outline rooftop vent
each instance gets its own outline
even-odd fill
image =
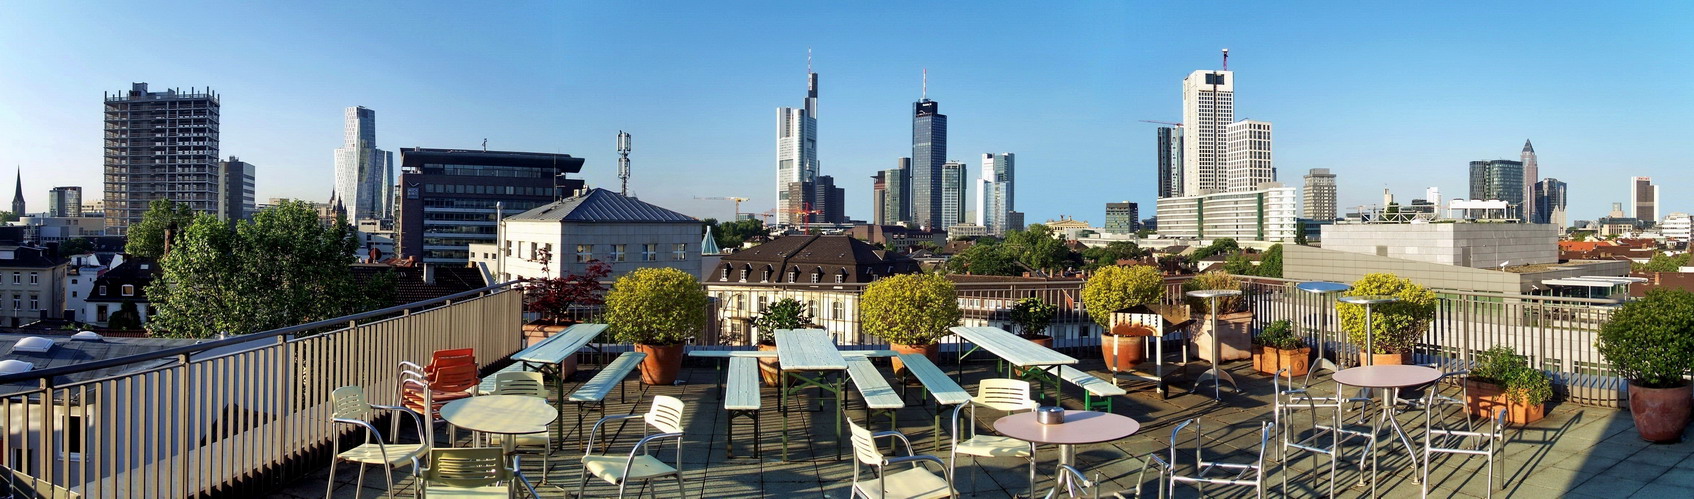
[[[82,331],[72,335],[71,338],[76,341],[100,341],[104,338],[99,334],[93,331]]]
[[[44,353],[48,351],[52,348],[53,344],[52,340],[40,337],[31,336],[21,339],[12,347],[12,351],[17,352],[25,352]]]
[[[27,372],[33,370],[33,364],[28,362],[14,359],[15,360],[8,360],[0,361],[0,375],[9,375]]]

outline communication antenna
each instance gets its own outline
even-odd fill
[[[1227,63],[1229,50],[1226,48],[1222,49],[1223,62],[1223,66],[1222,70],[1228,71]]]
[[[617,137],[617,151],[620,156],[618,162],[618,176],[622,183],[620,194],[628,197],[628,182],[630,175],[630,169],[629,154],[632,148],[631,143],[631,135],[626,132],[619,130]]]
[[[921,99],[927,100],[927,68],[924,68],[923,70],[922,89]]]

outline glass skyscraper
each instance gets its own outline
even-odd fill
[[[911,222],[921,228],[932,229],[945,229],[941,224],[943,211],[942,186],[942,166],[947,160],[947,117],[939,112],[939,102],[924,98],[914,104],[913,133],[913,152],[911,174]]]
[[[1525,190],[1522,162],[1506,160],[1470,161],[1470,198],[1474,200],[1497,200],[1506,201],[1512,214],[1520,216],[1523,214],[1525,199],[1523,198]]]

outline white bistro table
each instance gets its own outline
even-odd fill
[[[546,432],[548,425],[558,417],[558,412],[541,397],[510,395],[485,395],[460,399],[444,405],[440,411],[442,419],[455,426],[479,432],[502,435],[502,447],[508,455],[514,451],[512,435]]]
[[[994,428],[1002,435],[1020,440],[1042,444],[1055,444],[1059,448],[1059,465],[1074,465],[1074,446],[1114,441],[1129,437],[1140,429],[1139,422],[1126,416],[1110,413],[1091,411],[1065,410],[1063,423],[1043,424],[1037,421],[1035,411],[1024,412],[1003,417],[994,423]],[[1062,487],[1065,474],[1055,469],[1055,491]]]
[[[798,395],[799,391],[811,386],[834,394],[835,400],[837,449],[838,455],[841,447],[844,379],[848,363],[826,331],[819,329],[778,329],[774,334],[777,345],[777,354],[782,374],[779,391],[780,409],[784,419],[783,444],[783,461],[788,461],[789,423],[789,408],[787,402],[791,394]]]
[[[1054,380],[1057,400],[1054,405],[1061,406],[1063,388],[1058,386],[1059,374],[1057,370],[1059,366],[1078,364],[1077,359],[1040,345],[996,327],[955,326],[949,329],[962,340],[970,343],[974,346],[968,351],[961,351],[956,369],[956,380],[962,381],[962,364],[965,357],[979,349],[983,349],[999,357],[1009,364],[1023,370],[1026,374],[1031,371],[1039,371],[1047,374],[1047,378]],[[1046,378],[1040,381],[1045,384]],[[1009,372],[1017,372],[1016,368]]]
[[[1371,438],[1372,467],[1371,476],[1372,497],[1376,496],[1378,453],[1376,445],[1383,421],[1386,420],[1408,451],[1408,456],[1415,456],[1417,452],[1413,447],[1407,435],[1394,417],[1394,401],[1400,388],[1422,385],[1437,381],[1443,374],[1437,369],[1423,366],[1407,365],[1372,365],[1351,368],[1334,373],[1332,377],[1334,381],[1343,385],[1366,388],[1381,389],[1383,396],[1380,414],[1373,424]]]

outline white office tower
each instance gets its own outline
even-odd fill
[[[1537,214],[1537,209],[1534,190],[1536,183],[1540,181],[1538,174],[1537,156],[1530,141],[1527,138],[1520,157],[1523,164],[1524,208],[1524,214],[1523,219],[1527,222],[1533,222],[1541,219]]]
[[[1255,190],[1261,183],[1277,181],[1272,156],[1272,126],[1270,122],[1244,120],[1228,125],[1227,130],[1226,190],[1233,192]]]
[[[803,108],[778,108],[776,204],[780,211],[779,220],[791,224],[800,224],[804,217],[804,200],[791,199],[790,183],[812,182],[819,173],[817,154],[817,121],[818,75],[810,71],[808,59],[808,91]]]
[[[964,222],[965,186],[966,169],[964,163],[955,161],[948,161],[942,165],[941,187],[940,185],[942,202],[941,223],[940,227],[947,228]]]
[[[1632,177],[1630,185],[1630,211],[1627,215],[1642,221],[1659,221],[1659,186],[1653,184],[1651,177]]]
[[[1337,214],[1337,193],[1336,176],[1326,168],[1310,169],[1308,174],[1304,176],[1303,200],[1304,204],[1302,216],[1308,219],[1320,221],[1335,221]]]
[[[984,153],[981,158],[980,176],[976,183],[977,189],[975,208],[978,217],[977,224],[986,228],[989,234],[997,236],[1004,234],[1008,227],[1007,214],[1015,210],[1014,197],[1014,175],[1015,157],[1013,153]]]
[[[1667,239],[1684,243],[1689,242],[1694,228],[1694,222],[1691,222],[1690,214],[1678,212],[1667,215],[1660,225],[1660,231]]]
[[[1223,191],[1228,188],[1225,167],[1228,126],[1234,122],[1233,101],[1233,73],[1229,71],[1202,71],[1194,71],[1183,80],[1182,97],[1184,131],[1182,161],[1182,195],[1191,196]]]
[[[340,203],[351,223],[360,220],[392,218],[393,189],[392,152],[376,149],[374,110],[359,106],[345,108],[344,145],[335,150],[335,200]]]

